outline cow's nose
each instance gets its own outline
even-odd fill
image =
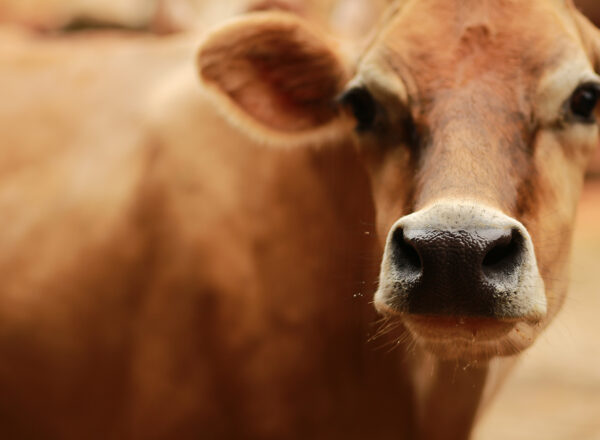
[[[519,275],[525,252],[524,238],[517,228],[496,228],[490,227],[449,230],[405,226],[396,228],[391,238],[391,263],[397,276],[403,278],[407,296],[409,313],[475,316],[495,316],[499,297],[515,291],[519,282]]]
[[[453,200],[436,203],[401,218],[392,227],[388,235],[381,267],[379,286],[375,295],[375,305],[380,312],[424,315],[469,316],[502,319],[525,320],[535,323],[546,314],[546,298],[543,280],[538,271],[532,239],[525,226],[517,220],[496,209],[470,201]]]

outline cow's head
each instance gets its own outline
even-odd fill
[[[326,144],[338,138],[353,136],[370,174],[379,235],[384,251],[375,305],[384,314],[398,315],[420,344],[443,357],[482,358],[515,353],[527,347],[557,311],[565,296],[571,229],[586,162],[598,140],[597,102],[600,95],[600,79],[594,70],[600,39],[595,29],[565,0],[504,1],[410,0],[394,5],[356,63],[345,63],[328,40],[298,18],[280,13],[260,13],[233,21],[210,35],[202,46],[198,59],[200,76],[232,121],[256,138],[273,145]]]

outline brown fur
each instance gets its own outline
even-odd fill
[[[547,2],[465,2],[464,10],[446,1],[422,0],[392,16],[370,50],[406,82],[415,129],[410,145],[399,145],[399,132],[362,139],[358,155],[352,147],[349,133],[337,135],[337,145],[278,150],[259,145],[234,127],[239,125],[259,141],[276,142],[267,137],[281,125],[264,129],[238,122],[241,111],[227,114],[233,125],[215,111],[215,102],[199,85],[189,65],[195,43],[175,40],[114,42],[97,40],[38,42],[9,41],[0,75],[4,98],[0,113],[2,154],[0,256],[0,435],[18,439],[174,439],[464,439],[515,359],[442,361],[417,347],[398,321],[385,322],[378,333],[370,297],[380,256],[380,243],[394,219],[442,195],[470,195],[518,217],[530,229],[548,292],[551,319],[564,299],[571,223],[590,145],[576,142],[573,133],[536,122],[534,82],[549,68],[581,48],[577,31],[571,32],[572,11]],[[388,113],[399,120],[407,103],[395,102]],[[269,81],[268,93],[277,93],[288,80]],[[309,131],[327,118],[314,117],[300,128]],[[332,50],[327,61],[339,73],[347,70],[332,63],[339,56]],[[256,24],[257,16],[236,25]],[[303,26],[298,19],[296,30],[302,39]],[[274,25],[283,16],[269,15]]]

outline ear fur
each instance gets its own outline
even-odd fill
[[[226,117],[244,131],[263,143],[280,144],[317,143],[328,142],[347,132],[352,123],[351,118],[341,111],[335,100],[349,78],[344,62],[327,40],[303,20],[291,14],[279,12],[262,12],[251,14],[232,20],[208,35],[198,51],[197,68],[202,82]]]

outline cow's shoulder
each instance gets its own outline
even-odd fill
[[[166,219],[161,213],[160,187],[153,175],[159,147],[146,136],[144,106],[146,97],[178,57],[164,47],[149,46],[142,42],[51,41],[37,42],[20,40],[15,43],[20,50],[2,55],[0,118],[0,242],[3,251],[0,260],[0,355],[20,370],[2,369],[0,381],[15,414],[27,413],[68,437],[63,428],[59,427],[57,414],[74,411],[74,418],[81,411],[81,426],[97,426],[93,419],[113,410],[116,400],[126,405],[123,395],[133,341],[136,335],[136,318],[153,281],[153,271],[157,263],[158,233]],[[96,400],[94,412],[86,405],[74,405],[90,394],[106,396]],[[76,390],[67,397],[60,389]],[[96,371],[94,381],[88,379],[91,370]],[[38,353],[35,359],[26,353]]]

